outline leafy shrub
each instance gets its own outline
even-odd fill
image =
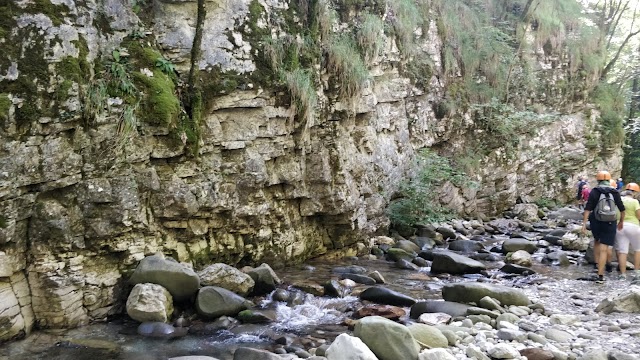
[[[456,185],[462,185],[466,174],[453,168],[448,159],[425,149],[420,152],[416,158],[413,167],[414,175],[401,183],[398,192],[399,197],[391,201],[387,209],[387,213],[393,225],[397,227],[409,227],[422,222],[432,222],[445,220],[453,216],[450,210],[442,206],[437,199],[438,193],[438,188],[448,181]]]
[[[601,84],[596,87],[591,97],[600,111],[600,118],[598,123],[598,127],[601,134],[601,147],[604,149],[609,149],[623,143],[625,135],[624,128],[624,116],[626,115],[625,98],[616,87],[606,84]]]

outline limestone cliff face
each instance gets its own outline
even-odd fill
[[[286,0],[217,0],[208,2],[199,69],[209,84],[197,158],[192,153],[184,132],[177,131],[175,125],[142,121],[134,125],[135,135],[122,137],[127,111],[122,98],[109,97],[103,110],[89,120],[86,110],[91,102],[92,82],[105,57],[127,57],[122,44],[132,37],[157,49],[174,64],[181,79],[189,70],[189,57],[196,25],[196,2],[186,1],[155,1],[142,8],[130,1],[20,0],[1,8],[3,53],[0,59],[0,148],[0,342],[27,333],[36,325],[43,328],[73,327],[120,312],[127,274],[143,256],[160,251],[197,267],[217,260],[239,265],[266,262],[279,266],[342,249],[353,249],[357,243],[389,229],[385,208],[419,148],[432,147],[445,154],[460,154],[473,143],[492,134],[479,131],[468,113],[435,114],[449,79],[435,72],[421,88],[401,71],[402,58],[393,38],[384,36],[384,50],[369,63],[370,80],[351,104],[338,99],[331,74],[317,67],[317,117],[303,122],[285,91],[251,79],[265,67],[256,60],[255,29],[281,33],[270,25],[295,12]],[[514,151],[508,152],[498,145],[477,161],[479,165],[472,177],[480,186],[473,188],[444,187],[441,201],[469,216],[492,215],[513,205],[519,197],[528,202],[543,197],[567,200],[572,196],[576,175],[604,167],[617,174],[621,167],[621,152],[617,149],[604,153],[585,147],[600,136],[593,131],[598,114],[585,104],[557,107],[553,93],[546,93],[545,111],[558,111],[554,121],[522,134]],[[441,40],[434,22],[417,33],[422,56],[428,56],[436,68],[441,64]],[[128,65],[140,87],[150,78],[164,76],[151,65],[132,62]],[[563,63],[541,53],[536,55],[542,69],[561,77]],[[144,112],[153,113],[162,104],[140,103]]]

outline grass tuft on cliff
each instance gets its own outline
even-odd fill
[[[328,68],[335,74],[335,78],[339,88],[341,98],[349,100],[356,96],[364,87],[369,79],[369,72],[360,54],[354,41],[350,36],[344,35],[333,38],[327,49],[328,55]]]

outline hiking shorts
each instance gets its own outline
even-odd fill
[[[633,252],[640,251],[640,226],[630,223],[624,223],[623,230],[621,231],[617,231],[615,241],[615,247],[616,251],[624,254],[628,254],[630,247]]]
[[[617,228],[617,222],[610,222],[590,221],[591,230],[595,240],[602,244],[609,246],[614,246],[616,236]]]

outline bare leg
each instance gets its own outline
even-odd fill
[[[601,244],[598,247],[598,254],[599,252],[598,260],[599,258],[598,267],[598,275],[604,275],[605,267],[606,261],[607,263],[608,246]]]
[[[599,254],[600,244],[598,240],[594,240],[594,260],[596,264],[599,264]]]
[[[634,268],[636,271],[640,270],[640,251],[635,251],[634,254]]]
[[[622,275],[626,274],[627,257],[627,253],[622,253],[618,252],[617,255],[618,256],[619,268],[620,272]]]

